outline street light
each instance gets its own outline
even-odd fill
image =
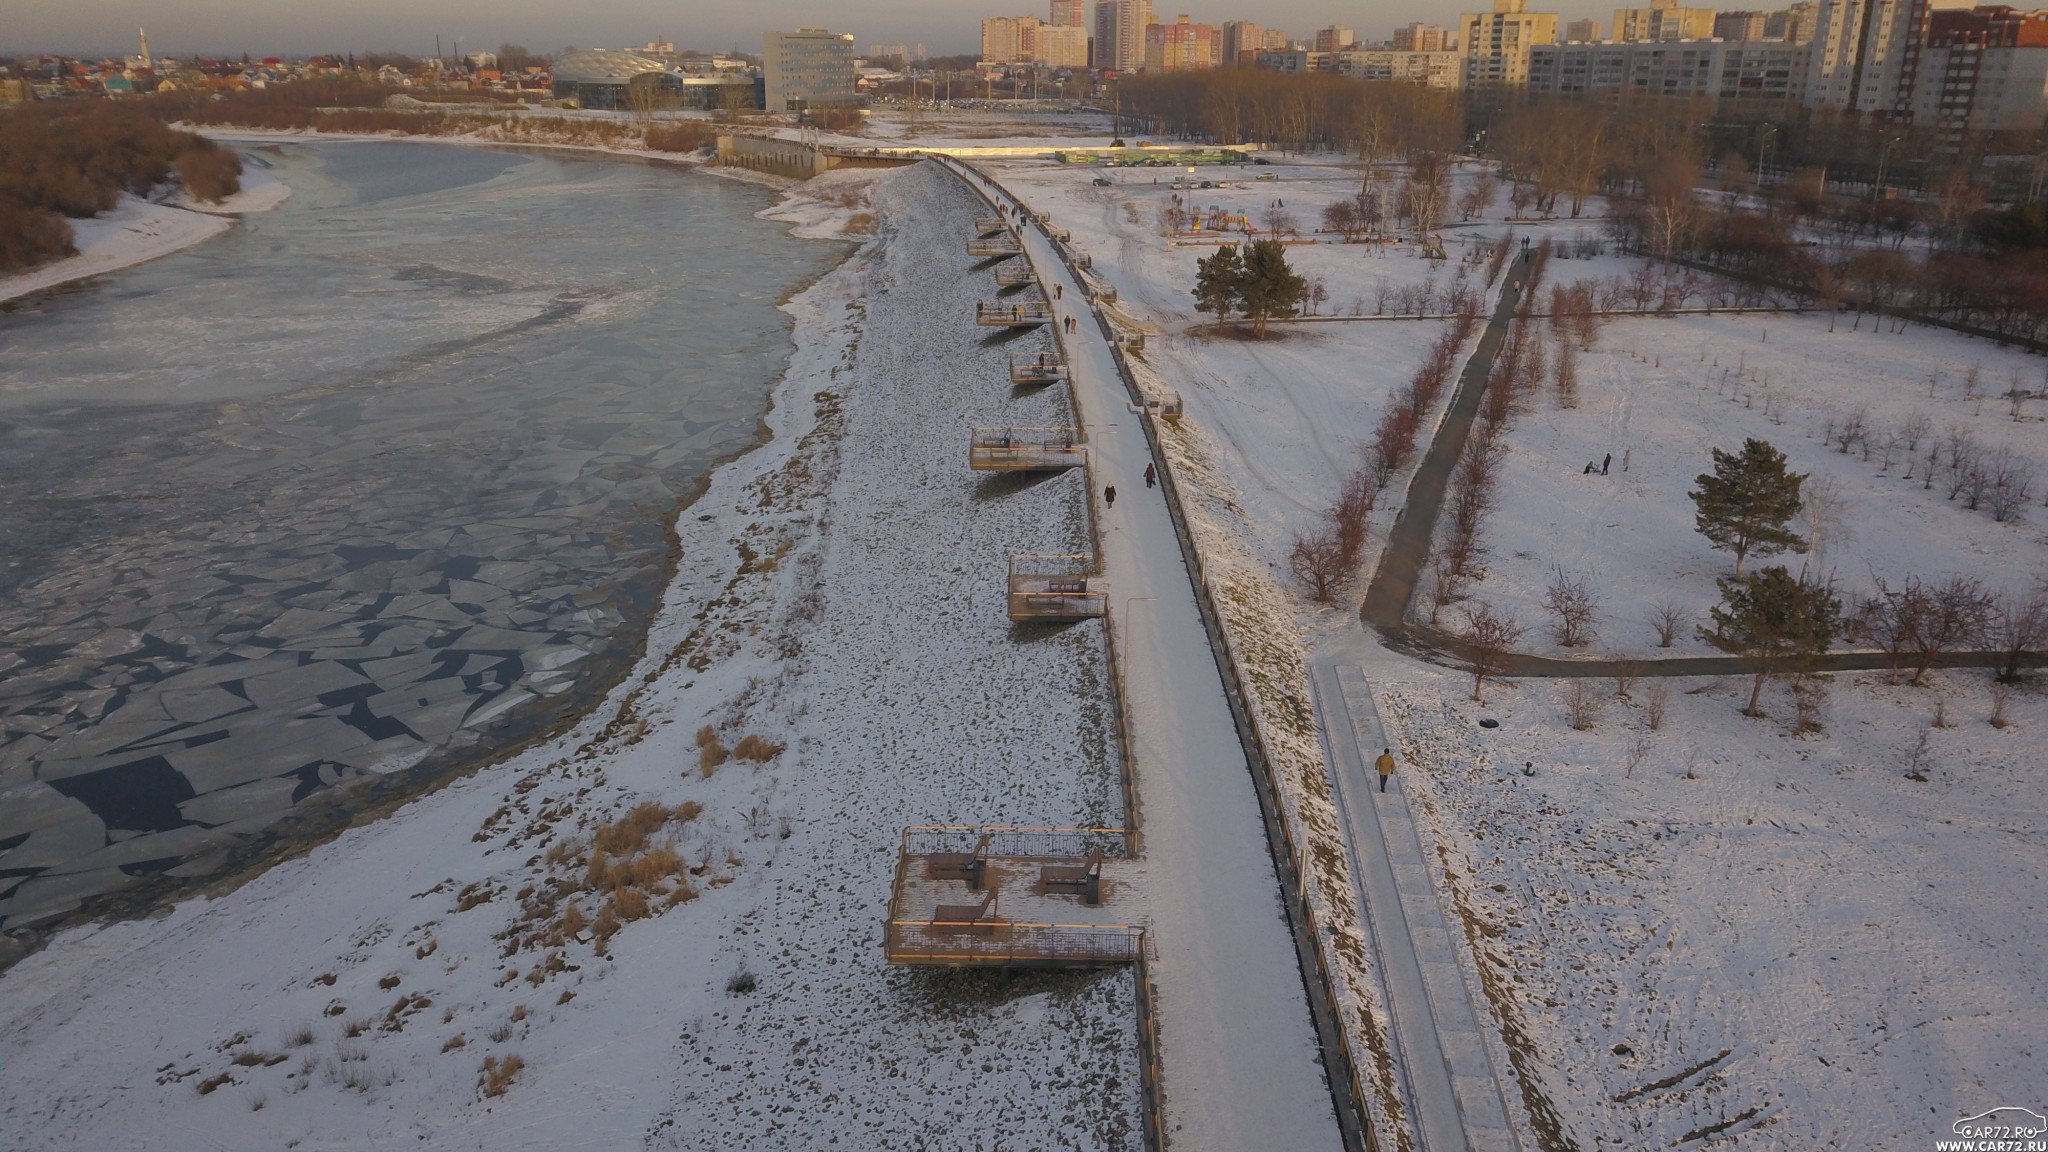
[[[1873,200],[1882,199],[1889,155],[1892,148],[1903,141],[1903,136],[1895,136],[1887,141],[1881,152],[1880,162],[1872,196]]]

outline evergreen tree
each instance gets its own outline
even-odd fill
[[[1758,716],[1758,703],[1764,682],[1779,671],[1785,662],[1822,656],[1842,630],[1841,605],[1828,587],[1801,583],[1782,566],[1774,566],[1747,576],[1718,579],[1724,603],[1709,610],[1714,628],[1697,628],[1701,638],[1721,651],[1757,660],[1758,669],[1745,715]]]
[[[1696,504],[1696,529],[1717,547],[1734,551],[1738,578],[1745,558],[1752,553],[1762,558],[1790,549],[1803,552],[1807,542],[1786,526],[1802,509],[1801,487],[1806,476],[1787,472],[1785,455],[1764,441],[1747,438],[1739,456],[1713,448],[1714,472],[1697,476],[1698,488],[1689,495]]]
[[[1222,245],[1212,256],[1198,260],[1197,280],[1194,294],[1198,311],[1216,313],[1219,323],[1227,321],[1237,302],[1243,268],[1237,245]]]
[[[1243,313],[1253,321],[1255,338],[1264,339],[1268,318],[1294,316],[1309,293],[1307,282],[1290,267],[1286,259],[1284,245],[1276,240],[1258,240],[1251,243],[1243,257],[1237,299]]]

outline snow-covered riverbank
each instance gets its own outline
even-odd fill
[[[91,219],[71,221],[78,254],[23,273],[0,277],[0,303],[151,261],[201,243],[231,228],[240,214],[273,210],[290,195],[290,187],[268,173],[253,168],[245,170],[242,190],[217,204],[194,203],[181,195],[177,204],[157,203],[124,194],[115,208]]]
[[[1016,634],[1003,616],[1003,560],[1011,550],[1076,551],[1087,545],[1080,476],[1021,486],[980,482],[965,468],[965,430],[974,423],[1070,424],[1062,392],[1013,393],[1003,374],[1010,345],[984,342],[961,303],[987,284],[959,246],[974,212],[971,196],[945,174],[924,167],[882,175],[868,192],[882,239],[793,301],[798,346],[768,418],[769,442],[722,470],[677,525],[683,557],[639,667],[605,703],[559,739],[510,758],[227,891],[183,902],[157,918],[72,930],[0,977],[0,1072],[14,1088],[0,1108],[0,1146],[143,1147],[188,1139],[219,1147],[677,1147],[921,1147],[941,1131],[950,1146],[1137,1147],[1135,991],[1129,972],[990,977],[888,969],[877,946],[900,828],[915,823],[1117,824],[1122,816],[1097,626]],[[608,936],[582,860],[596,830],[645,802],[669,813],[652,838],[676,853],[652,912]],[[762,760],[704,764],[697,733],[707,725],[725,746],[751,735],[783,747]]]

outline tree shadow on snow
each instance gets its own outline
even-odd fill
[[[1002,347],[1034,334],[1036,329],[1027,325],[1002,329],[980,340],[980,346],[986,348]]]
[[[1061,472],[1057,470],[1033,470],[995,473],[981,477],[975,487],[972,498],[976,502],[1000,499],[1027,491],[1059,476]]]
[[[1009,631],[1009,640],[1013,643],[1037,643],[1055,639],[1085,621],[1079,620],[1042,620],[1012,621]]]
[[[964,968],[939,970],[911,969],[902,974],[900,988],[911,1000],[936,1009],[985,1009],[1048,993],[1062,997],[1078,994],[1097,981],[1111,974],[1111,970],[1011,969]]]

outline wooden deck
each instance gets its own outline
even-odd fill
[[[978,237],[968,240],[967,251],[970,256],[980,257],[1011,256],[1018,255],[1022,253],[1021,243],[1015,235],[1006,231],[1001,234],[989,237]]]
[[[1139,918],[1139,902],[1121,829],[927,827],[906,829],[900,850],[884,939],[887,962],[896,965],[964,967],[1088,967],[1136,962],[1143,945],[1143,927],[1129,922]],[[1093,877],[1086,885],[1073,882],[1083,872]]]
[[[1080,430],[1073,428],[975,428],[970,447],[970,467],[974,470],[1005,471],[1060,470],[1085,465],[1086,448],[1080,441]]]
[[[1090,584],[1090,557],[1074,555],[1017,555],[1012,558],[1008,580],[1007,613],[1012,620],[1074,620],[1101,617],[1106,614],[1107,594]]]
[[[1016,259],[998,265],[995,270],[995,279],[1000,286],[1009,287],[1029,285],[1036,282],[1036,277],[1028,262],[1022,259]]]
[[[1033,353],[1013,353],[1010,359],[1010,379],[1013,384],[1046,384],[1055,383],[1065,379],[1067,371],[1063,355],[1057,351],[1041,351]]]
[[[977,301],[976,325],[987,327],[1018,327],[1037,326],[1051,323],[1054,318],[1051,303],[1043,298],[1007,302],[999,301]]]

